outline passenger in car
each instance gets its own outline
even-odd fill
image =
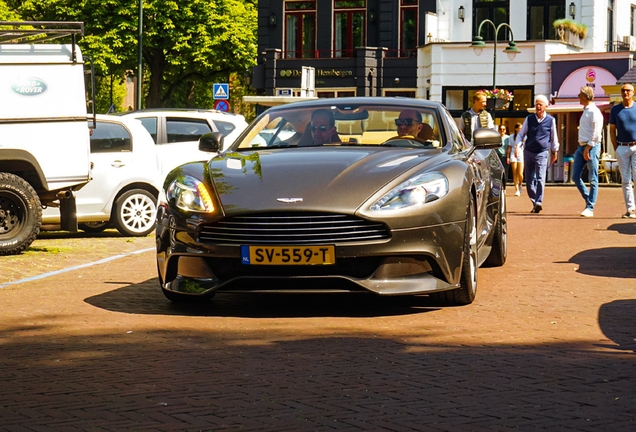
[[[336,131],[334,114],[330,110],[324,109],[320,109],[313,112],[311,117],[311,121],[307,126],[304,134],[298,144],[299,147],[306,146],[318,146],[341,141]]]

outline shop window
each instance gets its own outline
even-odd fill
[[[334,38],[334,57],[352,57],[354,53],[354,49],[357,47],[365,46],[365,34],[366,0],[341,1],[337,0],[334,5],[334,27],[335,31]]]
[[[317,93],[317,97],[320,98],[335,98],[335,92],[331,91],[320,91],[318,92]]]
[[[556,30],[552,24],[555,20],[565,18],[565,3],[561,0],[528,0],[527,40],[557,40]]]
[[[415,57],[416,55],[418,28],[418,0],[400,0],[400,46],[399,57]]]
[[[415,98],[416,96],[416,92],[414,91],[385,91],[383,96],[390,97],[402,97]]]
[[[532,94],[532,90],[528,89],[515,89],[512,91],[514,95],[513,104],[513,110],[526,110],[534,106]]]
[[[492,21],[496,25],[503,23],[509,23],[509,1],[493,0],[473,0],[473,32],[476,36],[480,24],[483,20],[488,19]],[[480,36],[486,41],[490,41],[494,40],[494,30],[492,26],[488,25],[483,25]],[[498,39],[506,39],[508,30],[505,27],[498,36]]]
[[[442,103],[455,115],[469,109],[472,105],[472,98],[475,92],[484,88],[451,88],[442,89]],[[533,91],[532,87],[513,87],[505,86],[505,89],[513,93],[514,98],[508,109],[496,111],[502,113],[505,111],[511,114],[516,111],[525,111],[534,106],[533,99]],[[501,115],[497,114],[498,118]]]
[[[317,92],[317,97],[322,98],[334,98],[339,97],[337,98],[348,97],[353,97],[357,96],[355,90],[340,90],[338,91],[321,91]]]
[[[465,90],[461,89],[457,89],[455,90],[446,90],[445,106],[450,110],[464,110],[464,100]]]
[[[287,1],[285,4],[285,47],[284,58],[316,58],[315,26],[316,20],[316,1]]]

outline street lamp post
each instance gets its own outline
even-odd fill
[[[143,61],[142,53],[143,51],[143,0],[139,0],[138,5],[138,54],[137,77],[137,100],[136,102],[137,106],[137,110],[142,108],[141,101],[142,103],[142,83]]]
[[[482,52],[486,44],[481,36],[482,25],[487,24],[491,25],[494,30],[493,63],[493,91],[496,90],[496,75],[497,53],[497,39],[499,31],[502,27],[508,28],[510,32],[510,39],[508,45],[504,51],[512,61],[520,51],[516,46],[514,39],[512,28],[506,23],[502,23],[497,26],[489,19],[485,19],[480,24],[478,28],[477,35],[473,39],[471,46],[474,50],[475,54],[479,56]],[[493,121],[495,117],[495,110],[493,110]]]

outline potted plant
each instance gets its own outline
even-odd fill
[[[561,19],[553,21],[553,26],[556,30],[558,39],[563,42],[573,45],[580,46],[582,45],[582,41],[587,35],[588,28],[585,24],[574,21],[570,19]]]
[[[482,89],[481,91],[485,93],[487,98],[487,109],[508,109],[510,102],[514,99],[514,95],[510,92],[504,89]]]

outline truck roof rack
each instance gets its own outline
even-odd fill
[[[39,43],[70,36],[72,40],[73,45],[75,45],[77,36],[83,36],[84,32],[84,22],[46,21],[0,21],[0,43],[31,43],[35,42]]]

